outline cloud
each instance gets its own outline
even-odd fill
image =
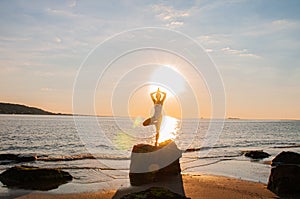
[[[198,37],[197,36],[197,41],[198,39],[201,43],[210,44],[221,44],[228,43],[230,39],[229,38],[230,36],[226,34],[212,34],[208,35],[202,35]]]
[[[46,87],[39,89],[44,92],[49,92],[56,91],[56,89]]]
[[[169,27],[175,27],[176,25],[176,27],[184,25],[184,23],[179,21],[173,21],[170,23],[166,25]]]
[[[288,20],[284,19],[278,19],[280,20],[276,20],[264,22],[251,26],[248,28],[246,30],[243,34],[243,35],[250,36],[262,36],[271,34],[275,34],[283,30],[291,30],[295,28],[299,28],[299,22],[295,21]]]
[[[204,50],[208,53],[214,52],[214,50],[212,49],[206,49]]]
[[[267,26],[268,27],[272,29],[274,31],[278,31],[284,29],[292,29],[296,27],[299,27],[299,22],[297,22],[289,20],[284,19],[280,19],[278,20],[274,20],[268,23]]]
[[[0,36],[0,41],[15,42],[26,41],[30,41],[31,39],[31,37],[18,37],[4,36]]]
[[[77,15],[67,10],[55,9],[48,8],[47,11],[48,14],[53,15],[61,16],[66,17],[72,18],[73,17],[77,17]]]
[[[55,37],[54,40],[56,43],[61,43],[62,41],[62,39],[58,37]]]
[[[222,48],[221,51],[223,51],[223,52],[228,54],[235,55],[242,57],[248,57],[257,58],[261,58],[260,56],[252,53],[249,53],[247,49],[238,50],[236,49],[232,49],[229,47],[224,47],[226,48]]]
[[[271,22],[273,25],[278,26],[284,26],[290,24],[290,22],[286,20],[282,19],[280,20],[275,20]]]
[[[68,7],[72,8],[76,7],[77,3],[76,1],[70,1],[68,5]]]
[[[183,26],[184,24],[183,19],[189,16],[190,16],[190,12],[187,10],[180,10],[176,9],[171,6],[168,6],[160,4],[156,4],[151,6],[152,10],[156,13],[156,17],[162,21],[165,22],[167,27],[176,27]]]

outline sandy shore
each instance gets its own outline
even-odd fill
[[[199,198],[204,199],[219,199],[217,198],[224,199],[228,198],[232,199],[237,198],[235,199],[245,198],[243,199],[252,198],[276,198],[276,195],[271,192],[267,189],[265,184],[252,182],[231,178],[218,176],[206,175],[196,175],[198,176],[182,175],[185,194],[188,197],[195,199]],[[117,190],[111,190],[109,191],[98,192],[92,193],[68,194],[61,195],[47,194],[37,194],[33,193],[19,197],[17,198],[20,199],[66,199],[64,198],[73,199],[77,198],[82,199],[87,198],[91,199],[96,198],[108,199],[112,198],[115,194]]]

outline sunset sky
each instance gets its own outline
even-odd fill
[[[248,119],[300,119],[300,6],[300,1],[259,0],[197,1],[137,1],[0,1],[0,102],[18,103],[37,107],[54,112],[71,113],[74,80],[81,64],[92,49],[105,40],[115,34],[135,28],[150,27],[160,27],[178,31],[190,37],[201,45],[212,59],[219,71],[224,84],[226,97],[226,117],[238,117]],[[134,100],[125,100],[128,107],[122,107],[114,114],[127,115],[121,109],[131,114],[144,116],[148,113],[152,103],[148,94],[149,89],[142,87],[133,93],[130,99],[139,99],[136,106],[132,104]],[[200,117],[211,117],[211,108],[208,92],[203,85],[204,79],[199,79],[199,90],[203,89],[203,93],[196,93],[201,112]],[[95,94],[97,98],[95,106],[97,114],[112,115],[110,108],[104,104],[109,103],[105,97]],[[166,103],[166,111],[175,116],[180,114],[180,102],[169,93],[169,97]],[[127,76],[122,79],[123,84],[137,78],[151,80],[156,71],[152,69],[151,75],[143,73],[138,78]],[[124,100],[116,95],[114,104],[122,104]],[[110,92],[112,88],[104,86],[103,96]],[[189,104],[187,111],[192,111],[195,105],[194,101]],[[81,113],[89,114],[88,109],[85,113],[84,108]],[[188,99],[183,99],[183,103],[188,103]],[[164,60],[167,65],[173,62]],[[198,83],[191,81],[192,86]],[[161,71],[161,73],[169,74],[169,72]],[[113,52],[115,49],[106,49]],[[113,109],[118,108],[114,105]]]

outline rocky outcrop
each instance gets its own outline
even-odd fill
[[[55,114],[38,108],[32,107],[27,106],[19,104],[3,103],[0,102],[0,114],[29,114],[46,115],[53,115]]]
[[[272,167],[270,176],[269,177],[268,185],[268,189],[280,196],[286,196],[284,195],[293,196],[300,196],[300,164],[299,166],[300,158],[300,154],[299,154],[292,152],[282,152],[273,159],[272,162],[273,167]]]
[[[253,151],[246,151],[244,155],[247,157],[254,159],[262,159],[266,158],[270,156],[271,155],[267,153],[262,151],[263,150],[257,150]]]
[[[26,154],[0,154],[0,161],[4,161],[11,162],[11,161],[16,162],[27,162],[34,161],[38,158],[34,155]]]
[[[72,180],[72,176],[67,172],[58,169],[40,168],[36,167],[20,166],[16,166],[11,168],[10,168],[0,174],[0,181],[9,188],[18,188],[34,190],[48,190],[57,188],[60,185]]]
[[[268,189],[275,193],[279,195],[287,195],[300,194],[300,188],[299,190],[300,184],[300,167],[296,165],[280,165],[276,167],[271,169],[271,173],[269,179],[268,185]]]
[[[282,151],[284,152],[282,152],[275,157],[272,161],[272,166],[274,166],[282,164],[296,164],[300,165],[300,154],[293,152],[287,151],[289,152]]]
[[[169,190],[165,188],[159,187],[152,187],[148,189],[147,190],[135,193],[131,193],[122,197],[121,199],[135,199],[139,198],[148,199],[184,199],[188,199],[187,197],[180,195]]]
[[[162,181],[170,176],[179,175],[181,171],[180,166],[179,159],[181,156],[182,152],[177,148],[176,144],[172,141],[167,141],[162,143],[157,147],[151,145],[145,144],[134,145],[131,156],[130,173],[129,172],[130,181],[131,185],[137,186],[140,185],[147,184],[155,182]]]

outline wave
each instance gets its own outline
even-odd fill
[[[130,158],[131,157],[113,155],[99,154],[94,155],[90,154],[78,154],[78,155],[60,156],[39,156],[37,157],[37,161],[45,161],[49,162],[62,161],[71,161],[89,159],[99,159],[116,160],[129,160]]]
[[[190,159],[194,159],[198,160],[205,159],[213,159],[222,158],[220,159],[226,158],[224,159],[231,158],[231,159],[234,158],[239,157],[243,155],[243,153],[241,152],[236,153],[238,154],[226,155],[214,155],[210,156],[196,157],[184,157],[182,158]]]
[[[222,148],[227,148],[232,146],[226,145],[222,145],[224,146],[219,146],[205,147],[190,148],[189,148],[182,152],[193,152],[203,150],[208,150]]]
[[[239,157],[243,155],[242,153],[238,153],[240,154],[228,155],[222,155],[210,156],[206,156],[199,158],[201,159],[205,159],[220,158],[228,158]]]
[[[184,152],[205,151],[203,150],[219,149],[232,148],[236,148],[253,147],[263,147],[264,145],[265,144],[249,143],[238,143],[240,144],[229,145],[225,145],[209,146],[193,148],[189,148],[184,151]]]
[[[94,154],[87,154],[67,155],[60,155],[56,156],[29,154],[13,154],[10,153],[6,154],[0,154],[0,165],[3,165],[13,163],[29,162],[38,161],[54,162],[59,161],[72,161],[90,159],[97,159],[116,160],[128,160],[131,158],[128,156],[123,155]]]
[[[129,168],[118,168],[102,167],[82,167],[78,166],[80,167],[76,166],[63,166],[61,167],[55,167],[55,169],[63,169],[74,170],[72,169],[77,170],[77,169],[86,170],[91,170],[89,169],[98,170],[103,170],[101,171],[106,170],[129,170]]]
[[[232,148],[245,147],[260,147],[260,146],[256,144],[244,143],[242,144],[229,145],[225,145],[209,146],[199,147],[193,148],[189,148],[184,151],[185,152],[203,151],[205,150],[218,149]]]
[[[258,148],[263,148],[267,147],[272,148],[299,148],[300,146],[300,144],[296,143],[285,142],[281,142],[273,141],[274,142],[269,142],[251,143],[236,143],[233,145],[225,145],[207,146],[201,147],[189,148],[185,150],[182,151],[185,152],[191,152],[208,150],[215,149],[235,148],[247,148],[251,147]]]
[[[189,169],[200,167],[212,165],[223,161],[229,161],[233,159],[229,158],[224,158],[222,159],[221,159],[211,162],[203,164],[199,164],[191,166],[186,166],[182,168],[182,171],[185,171]]]
[[[290,145],[276,146],[271,147],[273,148],[299,148],[300,146],[300,144],[292,144],[294,145]]]
[[[93,155],[89,154],[82,154],[80,155],[61,156],[49,156],[51,157],[44,155],[42,157],[38,156],[37,159],[39,161],[68,161],[80,160],[87,159],[96,159]]]

